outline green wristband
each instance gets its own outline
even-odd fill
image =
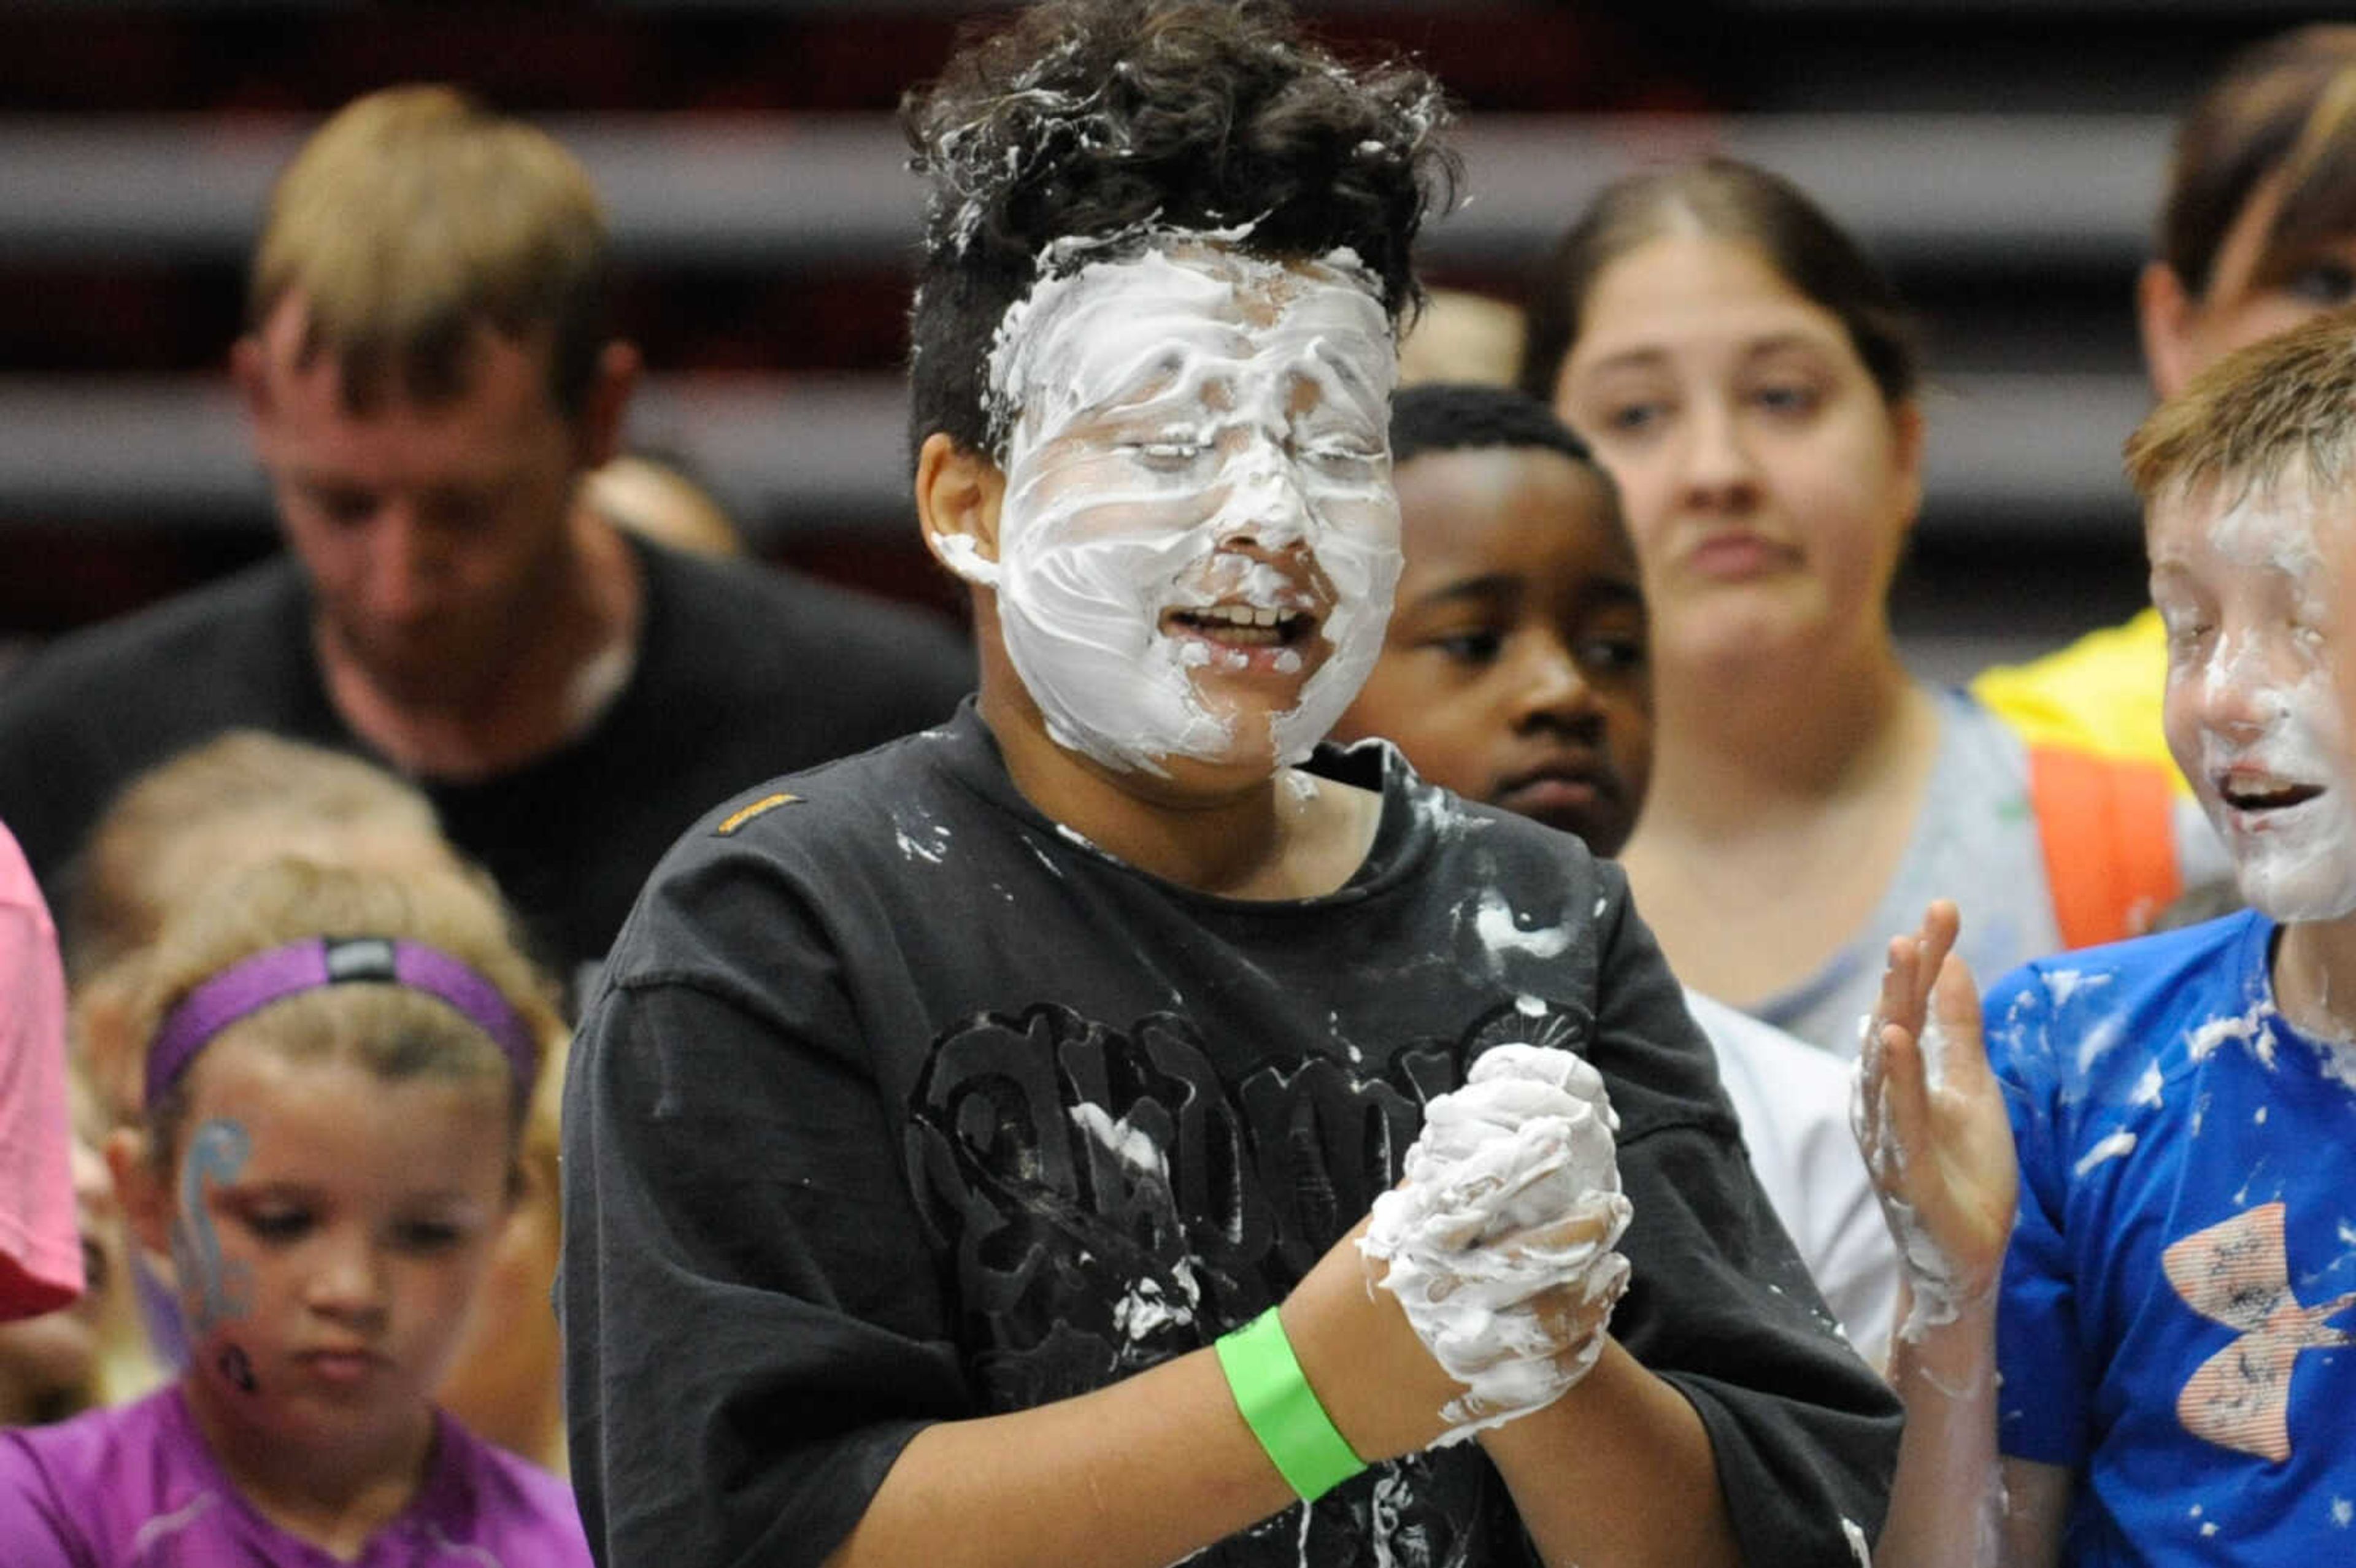
[[[1252,1322],[1220,1338],[1214,1346],[1237,1408],[1274,1467],[1301,1499],[1312,1500],[1366,1467],[1335,1427],[1304,1376],[1283,1329],[1277,1308],[1272,1307]]]

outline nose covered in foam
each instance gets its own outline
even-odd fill
[[[1189,240],[1050,277],[1007,314],[990,362],[992,398],[1010,411],[997,560],[952,550],[952,567],[994,589],[1009,656],[1058,743],[1119,770],[1161,774],[1171,759],[1274,766],[1303,758],[1345,708],[1376,659],[1400,566],[1398,508],[1389,483],[1387,423],[1396,351],[1372,283],[1347,252],[1310,263],[1279,263]]]

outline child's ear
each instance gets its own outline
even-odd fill
[[[988,587],[998,579],[999,526],[1007,480],[994,460],[960,445],[943,432],[927,435],[919,450],[915,484],[916,500],[924,539],[934,557],[950,572],[969,581]]]
[[[159,1259],[170,1257],[173,1206],[169,1182],[151,1160],[147,1134],[138,1129],[120,1127],[107,1136],[102,1150],[132,1236],[143,1249]]]

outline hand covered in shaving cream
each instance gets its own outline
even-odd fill
[[[1489,1051],[1473,1064],[1463,1088],[1430,1102],[1423,1133],[1407,1157],[1405,1180],[1377,1200],[1361,1249],[1389,1265],[1383,1278],[1429,1352],[1464,1390],[1440,1411],[1446,1445],[1545,1407],[1584,1377],[1601,1353],[1612,1307],[1625,1286],[1629,1265],[1612,1248],[1632,1213],[1620,1189],[1613,1133],[1618,1125],[1599,1073],[1585,1060],[1559,1050],[1509,1043]]]
[[[1912,1304],[1899,1335],[1916,1343],[1927,1328],[1954,1320],[1964,1307],[1987,1299],[1997,1285],[2017,1202],[2018,1164],[2002,1094],[1985,1057],[1978,995],[1967,965],[1951,953],[1959,923],[1955,905],[1941,900],[1930,905],[1919,932],[1891,940],[1879,1000],[1866,1023],[1850,1124],[1901,1257]]]

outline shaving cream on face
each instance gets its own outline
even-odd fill
[[[1010,411],[997,560],[953,545],[945,557],[965,577],[993,588],[1009,656],[1058,743],[1118,770],[1162,774],[1170,758],[1273,766],[1301,760],[1340,716],[1377,658],[1401,560],[1386,432],[1396,349],[1372,281],[1347,252],[1291,266],[1251,257],[1198,235],[1045,279],[1002,322],[989,368],[993,401]],[[1280,645],[1192,634],[1171,616],[1216,606],[1220,614],[1312,624]]]
[[[1632,1213],[1620,1189],[1613,1135],[1618,1124],[1599,1073],[1580,1057],[1552,1048],[1507,1043],[1492,1049],[1475,1062],[1462,1089],[1436,1098],[1427,1107],[1424,1131],[1407,1156],[1405,1182],[1376,1200],[1362,1250],[1390,1264],[1384,1279],[1428,1350],[1467,1392],[1440,1413],[1451,1428],[1438,1442],[1451,1444],[1546,1406],[1577,1382],[1601,1355],[1610,1310],[1628,1279],[1627,1261],[1612,1250]]]
[[[2304,489],[2294,482],[2263,496],[2246,496],[2186,539],[2187,522],[2155,522],[2155,540],[2175,544],[2166,557],[2155,548],[2155,595],[2170,633],[2169,699],[2170,738],[2213,826],[2235,859],[2239,889],[2248,903],[2281,922],[2329,922],[2356,912],[2356,784],[2343,693],[2329,658],[2337,629],[2338,576],[2318,537],[2325,526],[2311,502],[2285,504]]]

